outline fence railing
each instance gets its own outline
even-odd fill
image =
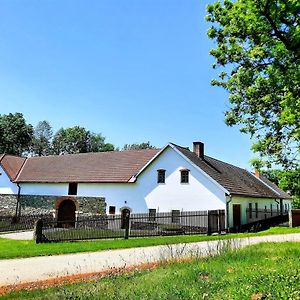
[[[257,209],[252,209],[247,208],[246,211],[247,219],[247,223],[250,223],[266,219],[269,219],[278,216],[283,215],[287,215],[288,213],[288,211],[287,210],[283,210],[282,215],[279,209]]]
[[[1,216],[0,214],[0,232],[24,231],[27,230],[34,229],[35,222],[39,219],[48,220],[52,220],[53,218],[52,214],[27,214],[29,215],[13,216],[7,215]]]
[[[154,236],[204,234],[210,234],[216,232],[220,232],[225,230],[225,210],[215,210],[213,211],[199,211],[172,213],[162,213],[150,214],[146,213],[142,214],[132,214],[127,216],[117,215],[103,215],[83,216],[79,215],[75,221],[66,220],[62,221],[52,220],[40,220],[36,231],[37,237],[37,242],[46,242],[69,241],[95,239],[118,238],[139,237]]]

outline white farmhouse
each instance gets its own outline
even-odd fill
[[[264,178],[258,176],[238,167],[204,155],[204,143],[194,141],[193,150],[170,143],[162,149],[105,152],[54,156],[24,158],[8,155],[0,155],[0,214],[6,214],[21,210],[35,212],[44,212],[48,210],[61,217],[65,214],[74,216],[82,211],[98,212],[105,208],[107,214],[119,214],[125,209],[135,213],[156,212],[214,210],[226,210],[228,227],[236,227],[259,219],[261,213],[282,214],[287,213],[291,206],[290,196]]]

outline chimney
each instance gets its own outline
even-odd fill
[[[260,171],[257,169],[256,168],[254,172],[256,177],[259,178],[260,178]]]
[[[193,151],[197,156],[198,157],[202,159],[204,159],[204,143],[200,142],[193,142]]]

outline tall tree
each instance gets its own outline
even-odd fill
[[[273,162],[288,167],[299,165],[300,143],[300,70],[299,62],[300,58],[300,0],[223,0],[207,6],[207,21],[211,22],[212,26],[208,31],[208,36],[216,42],[216,47],[209,52],[217,60],[213,67],[222,67],[218,80],[213,80],[212,84],[222,87],[228,91],[231,108],[225,113],[225,120],[228,125],[242,125],[241,131],[250,134],[254,141],[252,149]]]
[[[103,152],[112,151],[116,150],[113,144],[109,143],[105,143],[105,137],[104,137],[100,134],[92,133],[94,132],[89,132],[88,148],[88,152]]]
[[[273,182],[285,191],[289,191],[292,196],[293,202],[293,207],[296,208],[300,208],[300,168],[292,170],[277,170],[279,169],[265,170],[261,172],[269,179],[269,180]]]
[[[114,145],[105,143],[105,138],[100,134],[91,133],[91,132],[82,127],[75,126],[73,127],[64,129],[62,128],[54,135],[52,143],[52,149],[55,154],[67,154],[78,153],[95,152],[110,151],[114,150]]]
[[[123,146],[123,150],[134,150],[149,149],[153,149],[157,148],[153,146],[150,144],[150,141],[146,142],[145,142],[138,144],[139,143],[131,144],[126,144]]]
[[[40,121],[34,129],[32,144],[32,150],[35,155],[41,156],[45,156],[50,154],[51,152],[51,140],[53,133],[52,128],[48,121],[44,120],[45,121]]]
[[[22,153],[29,150],[31,144],[33,133],[33,128],[31,124],[27,124],[24,118],[22,113],[16,113],[14,114],[10,113],[7,115],[0,115],[0,153],[5,153],[17,155],[22,155]]]

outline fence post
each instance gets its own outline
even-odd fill
[[[125,234],[124,238],[127,239],[129,238],[129,232],[130,218],[130,214],[128,213],[126,213],[125,218],[125,223],[124,221],[125,225]]]
[[[207,227],[207,235],[211,235],[211,215],[209,210],[208,209],[207,214],[208,217],[207,222],[208,222]]]
[[[218,232],[220,235],[222,230],[221,221],[221,211],[219,210],[217,211],[218,217]]]
[[[43,236],[42,231],[43,225],[43,221],[42,219],[38,219],[35,223],[34,232],[34,237],[35,239],[37,244],[43,242]]]

